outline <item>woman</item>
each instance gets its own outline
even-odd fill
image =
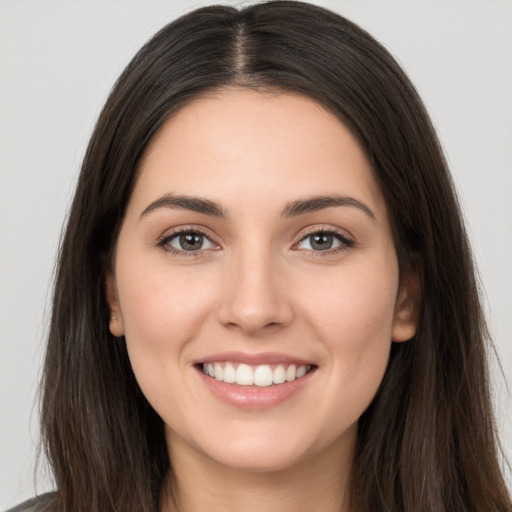
[[[119,79],[101,115],[87,151],[61,249],[43,382],[42,424],[46,451],[55,474],[57,492],[32,505],[41,510],[254,510],[485,510],[508,511],[512,508],[498,464],[485,357],[486,333],[475,284],[471,257],[451,181],[432,126],[411,84],[389,54],[363,31],[337,15],[305,3],[273,2],[237,10],[221,6],[198,10],[166,26],[136,56]]]

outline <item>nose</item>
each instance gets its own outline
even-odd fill
[[[279,329],[290,324],[293,318],[293,310],[285,275],[271,254],[264,254],[260,251],[250,254],[246,251],[234,258],[226,269],[223,294],[218,310],[219,321],[225,326],[232,329],[237,329],[248,335],[257,337]]]

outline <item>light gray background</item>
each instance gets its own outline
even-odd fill
[[[0,510],[35,494],[32,469],[38,440],[36,394],[45,334],[51,277],[59,236],[88,137],[109,90],[120,71],[146,39],[167,22],[190,9],[212,2],[137,0],[0,0],[0,451]],[[314,2],[338,11],[366,28],[396,56],[417,86],[437,127],[461,196],[485,291],[486,307],[505,375],[512,382],[512,81],[512,1],[508,0],[329,0]],[[512,405],[501,377],[496,379],[497,415],[506,452],[512,456]],[[49,479],[42,477],[38,491],[52,488]]]

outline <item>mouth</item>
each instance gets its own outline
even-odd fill
[[[229,384],[234,384],[240,386],[274,387],[293,382],[301,379],[316,369],[316,365],[308,364],[293,364],[287,363],[271,364],[251,365],[243,363],[224,361],[199,363],[197,366],[205,375],[213,379]]]
[[[316,378],[319,367],[310,360],[300,358],[286,354],[271,352],[252,354],[235,351],[213,354],[203,359],[195,361],[194,366],[199,380],[214,397],[221,402],[239,410],[248,411],[260,411],[267,410],[301,396],[304,389],[317,389],[311,387]]]

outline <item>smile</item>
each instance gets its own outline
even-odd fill
[[[262,365],[250,365],[242,363],[220,362],[202,363],[202,370],[204,374],[219,381],[230,384],[236,384],[240,386],[252,386],[265,387],[282,384],[303,378],[312,369],[312,365],[279,364],[275,365],[264,364]]]

